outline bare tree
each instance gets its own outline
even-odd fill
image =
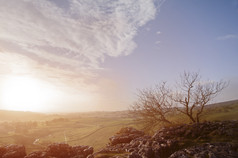
[[[224,89],[228,86],[228,83],[223,81],[216,82],[214,81],[202,81],[199,73],[194,73],[184,72],[180,77],[180,81],[176,85],[176,91],[173,91],[167,87],[165,82],[159,85],[156,85],[155,88],[151,88],[140,90],[138,94],[138,100],[131,106],[130,113],[134,116],[136,120],[144,124],[146,128],[152,127],[158,124],[169,124],[173,123],[167,117],[175,111],[175,110],[187,116],[191,121],[195,123],[199,123],[203,112],[206,105]]]
[[[170,96],[170,90],[166,87],[166,83],[165,82],[160,85],[156,85],[155,88],[145,89],[139,91],[138,96],[138,100],[131,106],[130,113],[134,115],[137,121],[138,121],[144,124],[146,128],[149,128],[154,126],[158,124],[164,123],[171,124],[171,122],[167,119],[167,115],[173,110],[172,103],[169,96]]]
[[[180,80],[181,79],[179,83],[177,83],[177,91],[171,94],[170,98],[174,102],[176,106],[176,110],[187,116],[193,122],[199,123],[201,114],[202,114],[205,106],[225,88],[228,86],[228,83],[223,81],[218,82],[210,81],[201,81],[201,77],[200,77],[199,73],[193,73],[185,72],[180,76]]]

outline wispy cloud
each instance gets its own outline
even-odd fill
[[[225,40],[238,39],[238,35],[234,34],[228,34],[226,35],[217,37],[217,40]]]
[[[102,70],[100,65],[108,56],[112,57],[125,56],[131,54],[136,47],[134,38],[137,34],[138,29],[143,26],[149,21],[155,18],[157,10],[165,0],[69,0],[0,0],[0,76],[0,84],[3,77],[9,74],[20,75],[29,75],[52,83],[57,87],[73,94],[70,100],[78,100],[79,96],[90,96],[94,98],[87,105],[99,104],[104,105],[108,99],[108,94],[112,95],[113,86],[118,91],[118,85],[111,84],[111,80],[99,75]],[[100,99],[104,95],[104,100]],[[108,82],[100,82],[105,80]],[[113,103],[107,104],[111,106]]]
[[[137,44],[132,40],[136,35],[139,28],[155,17],[156,13],[156,6],[154,0],[117,0],[113,1],[89,0],[67,0],[63,1],[51,0],[14,0],[8,1],[0,0],[0,45],[5,51],[20,54],[31,58],[43,64],[47,64],[62,67],[68,67],[71,69],[99,68],[100,63],[104,61],[106,55],[114,57],[131,54]]]

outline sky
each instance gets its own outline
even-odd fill
[[[238,0],[131,0],[7,0],[0,0],[0,105],[0,109],[17,110],[25,110],[43,112],[65,112],[126,110],[136,99],[137,90],[152,86],[166,80],[171,86],[184,71],[199,72],[204,80],[218,81],[222,79],[229,82],[229,86],[213,102],[238,99]]]

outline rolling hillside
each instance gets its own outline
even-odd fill
[[[139,128],[128,115],[128,111],[110,112],[102,112],[80,113],[66,114],[48,115],[39,113],[23,112],[0,111],[0,145],[11,144],[22,144],[26,146],[27,152],[30,152],[41,149],[50,144],[56,142],[63,142],[67,143],[71,145],[86,145],[93,146],[96,151],[97,151],[106,146],[108,139],[123,127],[131,126],[134,127]],[[232,101],[208,105],[205,111],[203,116],[203,120],[209,121],[222,120],[238,120],[238,100],[234,100],[236,101]],[[180,123],[184,123],[188,120],[181,115],[177,115],[172,119],[180,120]]]

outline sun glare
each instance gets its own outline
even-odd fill
[[[1,94],[2,100],[1,98],[2,105],[5,107],[3,108],[8,110],[25,111],[33,111],[38,112],[43,111],[47,111],[47,104],[48,104],[52,101],[54,94],[54,90],[46,84],[45,83],[33,78],[29,77],[8,77],[3,83]]]

